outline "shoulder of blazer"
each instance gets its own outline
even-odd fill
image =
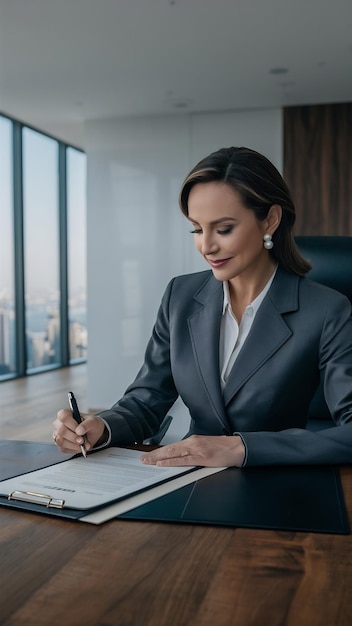
[[[189,302],[193,300],[203,305],[207,305],[223,294],[222,281],[217,280],[210,269],[206,271],[181,275],[174,278],[169,285],[170,290],[169,295],[170,298]],[[286,271],[279,267],[276,273],[275,277],[268,294],[273,304],[280,313],[297,310],[299,299],[299,284],[302,277]]]
[[[297,310],[302,304],[302,297],[305,301],[309,294],[314,301],[314,298],[321,302],[335,297],[339,300],[348,298],[337,291],[326,286],[311,280],[308,276],[301,276],[287,271],[279,266],[272,284],[267,295],[270,299],[272,303],[280,313],[284,313]],[[222,294],[222,281],[217,280],[210,269],[204,271],[181,275],[173,278],[169,285],[170,292],[170,296],[177,299],[181,298],[189,301],[193,299],[199,303],[205,305]]]
[[[290,312],[297,310],[303,306],[308,306],[311,310],[317,308],[321,308],[346,305],[351,306],[347,297],[338,291],[327,286],[312,280],[307,276],[300,276],[289,272],[279,267],[268,294],[272,302],[280,313]]]
[[[220,292],[222,292],[222,282],[215,279],[211,270],[204,271],[178,276],[172,280],[172,297],[193,298],[199,302],[203,303],[207,301],[209,297],[213,294],[214,296]]]

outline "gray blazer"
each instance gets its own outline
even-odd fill
[[[223,393],[220,386],[219,363],[219,337],[223,300],[222,284],[208,271],[177,277],[170,282],[163,297],[151,338],[147,347],[143,366],[121,400],[109,410],[101,413],[111,428],[113,445],[121,445],[141,441],[158,431],[161,421],[179,395],[188,408],[191,418],[189,434],[222,435],[240,434],[246,446],[246,465],[352,463],[352,329],[351,304],[347,298],[336,291],[278,268],[275,278],[255,317],[251,330],[229,376]],[[313,432],[306,430],[308,409],[321,376],[324,382],[325,398],[333,419],[339,427]]]

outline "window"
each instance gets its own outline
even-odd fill
[[[58,142],[28,128],[23,128],[23,206],[24,248],[25,312],[26,337],[27,341],[27,370],[31,371],[44,366],[61,364],[60,346],[60,304],[59,271],[59,224],[58,201]]]
[[[60,367],[87,359],[86,295],[86,218],[85,175],[86,159],[84,153],[36,130],[0,115],[0,363],[0,380],[16,376],[22,376],[55,367]]]
[[[0,378],[15,374],[16,370],[15,318],[14,268],[14,222],[12,181],[13,175],[12,124],[10,120],[0,117],[0,204],[1,208],[0,215]]]
[[[68,295],[69,346],[70,362],[86,359],[87,353],[87,295],[86,272],[86,199],[85,195],[86,183],[86,158],[84,154],[72,148],[67,148],[67,203],[68,259]]]

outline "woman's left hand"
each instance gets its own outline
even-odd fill
[[[173,466],[196,466],[219,467],[241,466],[245,458],[245,448],[240,436],[236,435],[232,436],[214,436],[194,435],[182,441],[166,445],[142,455],[141,459],[144,464],[168,467]]]

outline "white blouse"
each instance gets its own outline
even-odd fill
[[[226,383],[228,376],[239,353],[249,333],[256,314],[273,281],[276,272],[276,268],[272,275],[261,292],[246,308],[239,325],[231,307],[230,296],[228,282],[224,280],[223,285],[224,297],[222,318],[220,332],[220,363],[221,385],[223,390]]]

